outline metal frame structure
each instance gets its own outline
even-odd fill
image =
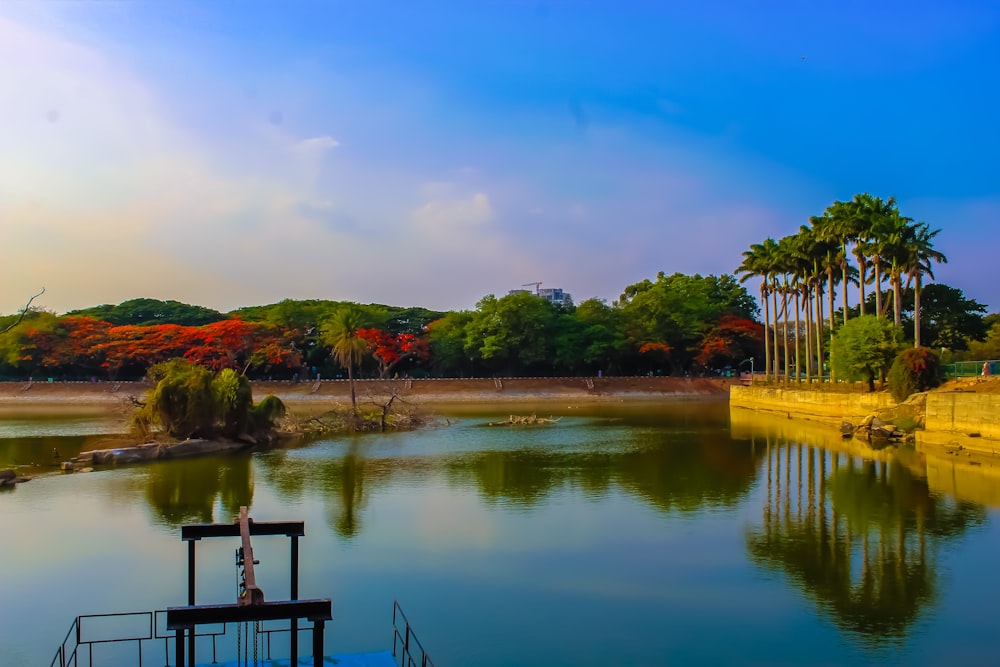
[[[182,526],[181,539],[188,543],[188,606],[167,608],[167,629],[175,632],[176,660],[178,667],[195,665],[195,648],[196,626],[203,624],[273,620],[289,620],[291,633],[291,664],[298,664],[298,620],[304,618],[313,623],[313,654],[316,667],[322,666],[324,642],[323,630],[326,621],[332,620],[332,602],[328,599],[298,600],[299,560],[298,538],[304,536],[304,522],[255,522],[247,516],[247,507],[241,507],[239,517],[232,524],[195,524]],[[240,537],[242,541],[242,564],[244,568],[243,592],[233,605],[196,605],[196,543],[202,539],[213,537]],[[250,538],[263,535],[286,536],[290,539],[290,600],[279,602],[264,602],[263,591],[257,585],[253,567],[255,563]]]

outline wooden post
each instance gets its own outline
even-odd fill
[[[242,543],[243,553],[244,581],[244,592],[237,600],[238,606],[244,606],[260,604],[264,602],[264,595],[262,590],[256,585],[254,569],[254,559],[252,545],[250,537],[250,520],[248,516],[248,510],[247,506],[241,506],[239,517],[240,534]]]

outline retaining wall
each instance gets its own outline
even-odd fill
[[[785,389],[774,387],[755,387],[733,386],[730,390],[730,407],[837,424],[845,420],[856,424],[868,415],[876,414],[886,420],[899,416],[918,416],[920,412],[924,412],[924,429],[916,431],[917,446],[976,451],[1000,456],[1000,394],[964,392],[929,392],[912,399],[903,405],[897,405],[888,393],[836,393]]]
[[[967,434],[977,433],[982,437],[1000,440],[1000,395],[984,393],[960,392],[929,393],[927,397],[925,426],[927,431],[955,432]]]
[[[896,406],[896,402],[886,392],[872,393],[839,393],[786,389],[777,387],[733,386],[730,390],[730,407],[783,414],[791,418],[800,418],[837,423],[846,420],[856,423],[865,417]]]

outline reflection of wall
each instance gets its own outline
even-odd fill
[[[881,462],[895,461],[909,468],[914,475],[922,477],[925,473],[923,456],[908,448],[887,447],[882,449],[874,449],[863,439],[842,437],[838,429],[812,421],[792,420],[769,413],[737,409],[731,411],[731,431],[734,438],[748,439],[763,435],[780,440],[796,442],[805,442],[832,452],[841,453]]]
[[[896,403],[889,394],[883,392],[875,393],[833,393],[814,391],[802,391],[772,387],[754,387],[732,386],[730,392],[730,407],[779,413],[788,416],[825,421],[858,420],[884,409],[894,407]]]
[[[1000,508],[1000,458],[969,453],[970,445],[996,443],[982,438],[963,438],[964,450],[958,451],[953,443],[956,436],[917,431],[918,448],[889,446],[878,450],[872,449],[864,440],[853,438],[843,439],[838,430],[812,421],[792,420],[769,413],[737,409],[731,412],[731,431],[734,438],[747,439],[765,437],[780,441],[807,442],[831,452],[841,453],[879,462],[892,462],[905,467],[915,477],[926,478],[931,490],[957,499]],[[935,435],[942,437],[941,446],[929,444]]]
[[[932,491],[953,496],[960,500],[982,504],[1000,509],[1000,461],[987,462],[962,460],[960,456],[928,456],[926,458],[926,467],[928,483]]]

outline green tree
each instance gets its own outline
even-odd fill
[[[922,296],[919,300],[920,308],[919,316],[915,313],[906,313],[913,318],[915,327],[919,317],[920,337],[928,347],[935,349],[944,348],[955,351],[967,349],[969,341],[982,341],[986,336],[987,328],[983,315],[987,311],[987,307],[973,299],[966,298],[962,290],[940,283],[932,283],[923,288]]]
[[[9,368],[29,376],[42,370],[45,356],[50,350],[42,349],[39,344],[42,340],[55,343],[60,333],[60,322],[58,317],[51,312],[31,310],[18,316],[18,322],[0,335],[0,362]]]
[[[616,373],[621,369],[622,355],[626,345],[625,335],[621,330],[620,313],[602,300],[594,298],[581,302],[576,308],[572,318],[579,328],[578,350],[583,366],[592,372],[601,369]]]
[[[227,316],[212,309],[171,300],[164,301],[146,298],[138,298],[125,301],[117,305],[103,305],[70,312],[66,314],[91,317],[117,325],[137,325],[176,324],[186,326],[200,326],[224,320]]]
[[[617,304],[622,313],[623,324],[628,343],[637,352],[645,349],[670,350],[669,363],[672,373],[677,373],[689,367],[699,350],[703,338],[726,315],[754,319],[758,309],[749,293],[731,275],[717,276],[688,275],[677,273],[670,275],[660,272],[655,283],[647,280],[626,288]]]
[[[472,374],[472,360],[465,350],[465,345],[467,333],[466,329],[473,319],[473,313],[466,311],[456,311],[448,313],[441,318],[430,323],[427,327],[430,350],[431,366],[435,373],[441,376],[463,376],[467,373]]]
[[[993,360],[1000,359],[1000,314],[993,314],[985,316],[984,323],[988,328],[985,339],[981,341],[973,341],[969,342],[969,346],[968,357],[976,360]]]
[[[517,292],[498,299],[492,295],[483,298],[477,305],[477,309],[466,329],[465,351],[471,356],[480,358],[488,368],[495,372],[536,374],[551,370],[557,331],[557,307],[548,301],[531,293]]]
[[[357,408],[354,373],[354,367],[361,363],[368,353],[369,346],[367,341],[357,335],[359,329],[365,328],[367,324],[360,309],[353,306],[346,306],[335,312],[323,327],[323,339],[331,348],[331,354],[338,364],[347,370],[349,379],[352,408],[353,414],[357,415]]]
[[[889,368],[899,348],[900,329],[889,322],[873,315],[864,315],[849,321],[836,332],[833,342],[833,361],[837,374],[850,380],[862,380],[867,382],[869,391],[875,391],[874,379],[883,375]]]

